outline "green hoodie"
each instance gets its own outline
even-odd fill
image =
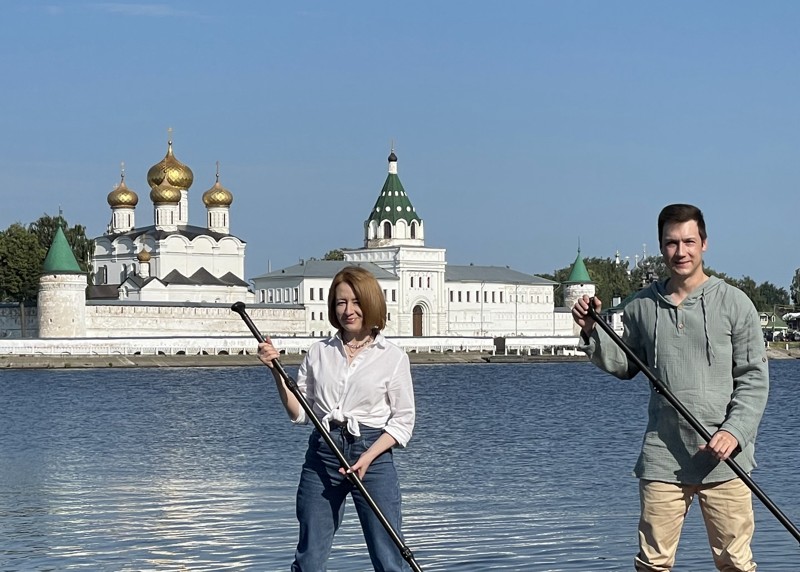
[[[759,317],[752,303],[742,291],[713,276],[693,291],[677,306],[665,291],[666,281],[654,283],[639,293],[625,308],[623,316],[624,331],[623,338],[635,353],[712,435],[719,429],[728,431],[738,440],[741,450],[734,460],[748,473],[755,468],[754,446],[757,430],[767,401],[769,384],[768,365]],[[647,426],[640,455],[634,471],[636,476],[643,479],[688,484],[723,482],[736,477],[728,465],[697,449],[706,442],[651,385]],[[588,344],[582,348],[596,365],[621,379],[631,379],[640,371],[601,328],[595,328]]]

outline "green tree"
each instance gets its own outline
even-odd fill
[[[342,249],[335,249],[328,252],[323,256],[323,260],[342,261],[344,260],[344,254]]]
[[[37,236],[40,244],[45,250],[45,254],[52,243],[57,227],[61,226],[81,269],[89,274],[91,270],[90,262],[94,252],[94,241],[86,237],[86,228],[82,225],[77,225],[70,227],[62,215],[54,216],[45,214],[29,225],[28,229]]]
[[[792,303],[796,305],[800,304],[800,267],[795,272],[790,288],[791,299]]]
[[[35,301],[37,297],[42,265],[47,251],[41,245],[37,236],[20,223],[14,223],[4,231],[0,231],[0,301],[7,302],[29,303]]]
[[[584,262],[591,278],[594,283],[597,296],[603,301],[606,308],[610,307],[612,301],[617,295],[622,299],[654,281],[666,278],[669,274],[661,255],[647,257],[641,261],[629,272],[628,263],[618,264],[610,258],[585,258]],[[757,285],[753,279],[748,276],[737,279],[705,266],[704,271],[709,275],[716,276],[739,288],[748,296],[759,311],[770,311],[776,306],[786,306],[790,301],[790,296],[787,291],[768,282]],[[554,296],[556,306],[563,306],[563,283],[569,278],[572,266],[554,271],[553,275],[543,274],[541,276],[559,283]],[[797,269],[791,288],[791,298],[796,304],[800,304],[800,269]]]

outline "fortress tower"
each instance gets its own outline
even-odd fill
[[[64,234],[63,229],[59,226],[44,262],[38,297],[38,310],[39,338],[68,337],[84,337],[86,333],[86,295],[87,279],[86,274],[80,267]]]

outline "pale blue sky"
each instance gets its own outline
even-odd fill
[[[550,273],[573,262],[579,238],[586,257],[630,256],[657,251],[656,215],[669,202],[693,202],[705,211],[710,239],[706,262],[716,270],[788,287],[800,261],[797,199],[800,182],[800,2],[593,1],[215,2],[206,1],[110,2],[7,0],[0,4],[0,161],[0,228],[63,209],[68,222],[85,224],[93,237],[102,233],[111,216],[105,197],[119,179],[119,163],[125,160],[128,186],[138,192],[137,226],[153,224],[146,170],[164,157],[168,128],[172,126],[175,156],[192,168],[195,178],[190,193],[190,223],[205,225],[201,194],[213,185],[216,160],[221,162],[221,183],[233,192],[232,232],[247,242],[247,277],[321,255],[333,248],[363,245],[363,225],[384,181],[391,141],[395,142],[401,181],[425,224],[427,246],[447,248],[450,264],[507,265],[524,273]]]

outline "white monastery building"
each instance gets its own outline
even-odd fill
[[[505,267],[447,264],[445,249],[425,246],[425,226],[399,179],[395,151],[389,155],[387,178],[363,225],[363,246],[344,250],[344,261],[311,260],[247,280],[244,275],[245,241],[231,233],[233,193],[221,185],[217,164],[216,181],[201,196],[207,214],[205,227],[189,226],[190,190],[195,178],[191,169],[175,157],[170,139],[165,157],[147,171],[152,207],[152,224],[137,227],[138,194],[126,184],[124,167],[119,184],[106,197],[112,213],[105,233],[95,239],[92,281],[81,295],[82,275],[62,232],[57,233],[42,275],[36,327],[22,326],[18,315],[15,327],[11,309],[5,307],[0,318],[0,336],[10,343],[23,334],[60,340],[62,353],[95,352],[105,339],[129,340],[114,346],[113,352],[179,353],[253,351],[254,341],[230,304],[241,300],[259,329],[300,352],[318,338],[333,334],[327,315],[327,296],[332,277],[350,263],[368,268],[383,286],[389,316],[385,333],[408,350],[433,347],[494,349],[493,338],[505,338],[505,348],[536,350],[574,347],[578,341],[568,309],[554,307],[555,282]],[[567,302],[594,289],[579,253],[570,280],[563,285]],[[217,339],[212,350],[198,350],[197,337]],[[0,346],[0,353],[29,353],[37,349]]]

